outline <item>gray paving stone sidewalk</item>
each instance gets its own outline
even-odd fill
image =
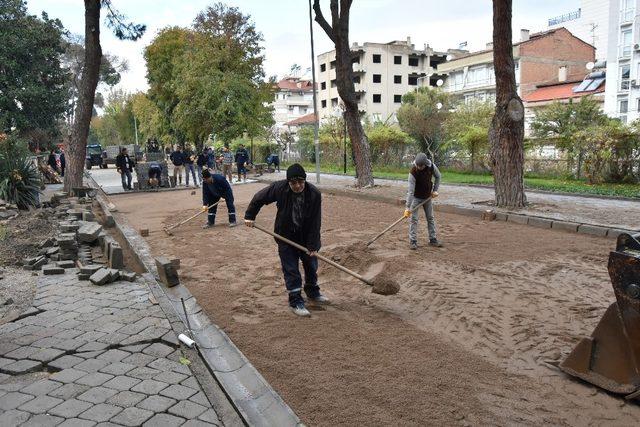
[[[553,194],[531,191],[527,191],[527,197],[531,205],[523,209],[510,210],[500,209],[494,210],[550,218],[555,220],[597,225],[614,228],[620,228],[630,230],[640,230],[640,201],[621,200],[568,195]],[[482,209],[488,208],[485,202],[494,200],[494,188],[441,184],[437,203],[469,208]],[[353,177],[328,174],[321,174],[321,180],[320,189],[334,189],[358,192],[365,191],[371,194],[375,194],[398,198],[404,198],[406,193],[406,182],[398,180],[375,179],[376,187],[371,189],[358,190],[353,187],[355,181]],[[280,173],[267,173],[259,178],[264,181],[272,181],[286,178],[284,167]],[[315,184],[316,180],[314,171],[307,171],[308,181]],[[640,194],[640,186],[637,187]]]
[[[89,426],[97,425],[148,426],[209,426],[222,424],[219,418],[190,368],[181,362],[182,353],[175,334],[159,305],[149,298],[150,292],[144,283],[119,281],[103,286],[96,286],[87,281],[79,281],[75,269],[67,269],[63,276],[39,276],[37,293],[32,308],[16,320],[0,326],[0,426],[34,425]]]

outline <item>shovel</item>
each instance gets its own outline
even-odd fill
[[[366,243],[367,248],[369,246],[385,234],[392,229],[398,224],[405,219],[404,214],[402,217],[397,220],[380,233],[373,238],[373,239]],[[426,203],[431,200],[431,196],[416,206],[411,210],[411,213],[415,212],[418,209]]]
[[[394,294],[399,291],[399,286],[395,283],[390,283],[390,280],[385,277],[378,280],[377,277],[370,280],[355,272],[320,254],[314,255],[319,259],[344,272],[372,287],[373,292],[385,295]],[[308,254],[311,252],[308,249],[301,245],[286,238],[259,225],[254,223],[253,227],[259,230]]]
[[[212,204],[212,205],[208,206],[206,210],[201,210],[197,213],[190,217],[174,225],[164,228],[165,233],[166,233],[170,236],[172,236],[171,230],[172,230],[184,224],[197,217],[212,207],[217,205],[220,201],[220,199],[218,202]]]

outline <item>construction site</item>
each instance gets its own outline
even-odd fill
[[[367,278],[383,272],[401,287],[395,295],[378,295],[365,283],[321,261],[318,285],[333,303],[327,306],[309,305],[311,318],[296,318],[288,310],[275,240],[253,227],[227,228],[224,206],[217,226],[203,230],[204,215],[167,232],[165,228],[189,218],[200,206],[201,191],[172,191],[124,194],[111,198],[117,220],[125,220],[134,230],[141,230],[153,256],[179,259],[179,282],[192,293],[210,320],[222,330],[306,425],[366,424],[439,425],[638,425],[640,410],[632,394],[640,384],[634,359],[638,354],[638,341],[634,339],[637,307],[623,291],[634,292],[637,285],[613,285],[607,268],[610,252],[616,250],[616,239],[534,226],[445,212],[437,212],[439,236],[446,244],[442,249],[427,246],[426,226],[421,222],[418,251],[407,250],[407,223],[402,223],[367,247],[366,242],[397,220],[403,208],[388,202],[323,190],[321,255]],[[638,277],[637,249],[631,240],[616,253],[627,255],[618,270],[626,282]],[[241,219],[252,197],[265,183],[233,186],[236,207]],[[255,224],[271,230],[276,206],[265,206]],[[605,315],[604,329],[586,344],[580,340],[590,335]]]

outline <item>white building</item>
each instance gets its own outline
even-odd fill
[[[607,55],[609,35],[610,9],[611,5],[609,0],[581,0],[579,9],[549,19],[548,22],[549,29],[555,29],[563,27],[569,30],[572,34],[590,44],[596,48],[596,60],[605,60]]]
[[[640,38],[637,13],[640,8],[640,0],[609,0],[610,10],[609,34],[607,54],[607,84],[605,94],[605,112],[612,117],[618,117],[624,122],[631,122],[639,118],[640,102]]]
[[[373,120],[396,121],[395,114],[401,104],[402,95],[421,86],[434,86],[439,77],[435,73],[436,65],[445,61],[447,53],[435,51],[425,43],[423,49],[416,49],[409,38],[405,41],[394,41],[387,43],[365,43],[359,46],[356,42],[352,45],[354,80],[360,110]],[[319,85],[318,92],[318,106],[320,119],[341,114],[340,101],[336,83],[335,50],[318,55],[317,81]]]
[[[275,98],[273,103],[275,127],[279,130],[284,130],[288,129],[286,124],[303,116],[313,113],[313,85],[311,81],[301,79],[297,77],[286,77],[277,83]]]

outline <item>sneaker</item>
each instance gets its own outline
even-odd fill
[[[229,227],[235,227],[237,226],[237,222],[231,222],[230,224],[229,222]]]
[[[411,241],[410,244],[410,249],[413,250],[417,250],[418,246],[416,241]]]
[[[209,223],[205,224],[201,227],[204,229],[213,228],[214,226],[214,224],[210,224]]]
[[[429,241],[429,245],[434,247],[438,247],[440,248],[444,246],[441,242],[436,239],[433,239]]]
[[[321,295],[318,296],[313,298],[309,297],[308,299],[312,302],[323,305],[328,304],[330,304],[330,299],[325,296],[321,294]]]
[[[294,307],[290,307],[293,313],[298,316],[303,317],[309,317],[312,315],[311,314],[305,307],[303,303],[299,304]]]

